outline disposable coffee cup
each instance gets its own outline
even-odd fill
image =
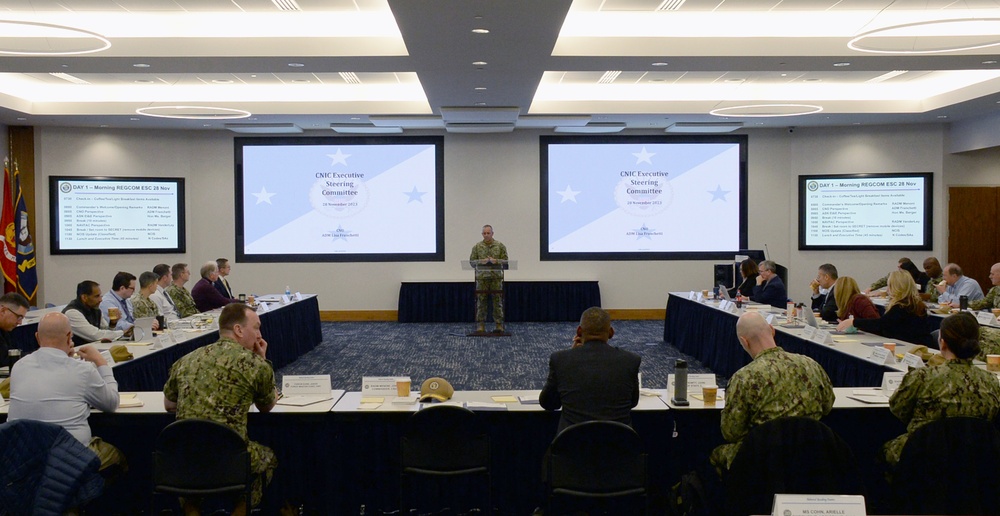
[[[411,389],[411,384],[410,380],[398,380],[396,383],[397,392],[397,396],[402,397],[409,397]]]
[[[706,385],[702,387],[703,400],[705,404],[715,404],[717,400],[718,391],[718,387],[715,385]]]
[[[1000,317],[1000,308],[993,308],[991,311],[995,318],[996,317]]]
[[[22,353],[21,349],[15,349],[8,349],[8,357],[9,367],[12,369],[14,365],[21,357]],[[997,356],[1000,358],[1000,355]]]
[[[238,295],[238,300],[239,298],[240,302],[246,302],[247,299],[246,294],[241,293],[241,294]]]
[[[987,366],[987,370],[991,372],[1000,372],[1000,354],[991,354],[986,357]]]
[[[884,343],[883,342],[883,347],[888,350],[889,350],[890,353],[895,354],[896,344],[897,343],[888,342]]]

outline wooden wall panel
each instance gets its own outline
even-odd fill
[[[998,207],[1000,207],[1000,188],[990,187],[950,187],[949,191],[948,208],[948,252],[947,261],[959,264],[966,275],[978,281],[985,292],[992,286],[989,276],[989,271],[992,265],[1000,260],[1000,242],[998,242]]]

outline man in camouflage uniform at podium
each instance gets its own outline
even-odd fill
[[[476,270],[476,291],[497,291],[491,294],[483,293],[476,293],[476,312],[477,332],[485,332],[485,324],[487,304],[487,296],[492,294],[493,302],[493,317],[496,324],[495,332],[504,333],[504,319],[502,291],[503,287],[503,269],[498,267],[494,270]],[[490,264],[503,264],[509,259],[505,245],[493,239],[493,229],[491,225],[485,225],[482,229],[483,240],[474,246],[470,255],[470,261],[481,265]]]

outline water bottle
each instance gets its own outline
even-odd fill
[[[290,287],[287,285],[286,284],[285,291],[285,296],[288,296],[290,300],[291,297],[291,294]]]
[[[688,406],[687,393],[688,367],[685,360],[677,359],[675,366],[675,378],[674,395],[671,401],[675,406]]]

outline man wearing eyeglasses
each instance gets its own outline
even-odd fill
[[[136,276],[127,272],[118,272],[113,279],[111,290],[105,293],[100,304],[101,313],[104,318],[109,318],[109,308],[118,308],[120,316],[115,329],[122,330],[127,330],[134,324],[133,307],[130,299],[135,292],[136,282]]]
[[[756,285],[751,296],[751,300],[758,303],[771,305],[780,308],[785,307],[787,300],[787,293],[786,288],[781,279],[776,272],[776,263],[770,260],[761,261],[758,267],[759,274],[756,280]]]
[[[11,333],[21,322],[27,313],[29,308],[28,302],[22,295],[13,292],[3,295],[0,299],[0,367],[9,365],[8,349],[14,348]]]

